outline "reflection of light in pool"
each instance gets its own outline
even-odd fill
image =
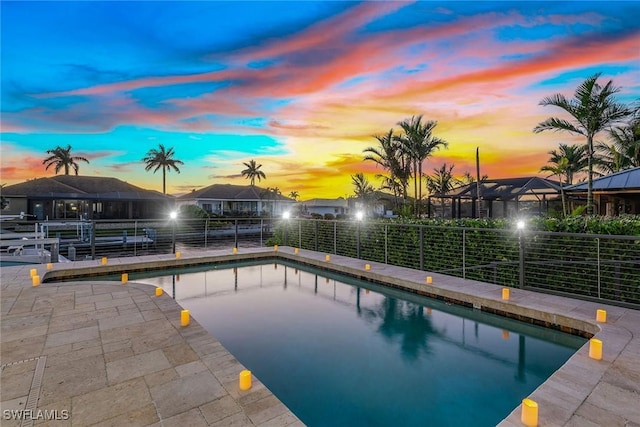
[[[135,280],[163,286],[169,294],[176,286],[176,299],[240,361],[250,370],[307,425],[474,425],[495,425],[551,374],[562,365],[586,340],[558,332],[431,300],[343,277],[282,265],[276,269],[269,264],[193,273],[181,272],[181,282],[176,285],[172,276]]]

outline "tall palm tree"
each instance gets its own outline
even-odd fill
[[[563,184],[563,178],[567,180],[567,171],[570,167],[569,159],[566,157],[562,157],[559,159],[550,158],[549,164],[544,166],[539,170],[542,172],[549,172],[552,176],[554,175],[558,176],[560,185],[561,196],[562,204],[562,216],[565,217],[567,213],[567,207]],[[566,181],[570,184],[572,182]]]
[[[412,174],[414,178],[414,191],[416,203],[420,203],[422,196],[422,173],[423,163],[426,158],[432,155],[434,151],[442,147],[447,147],[448,143],[444,140],[433,135],[433,131],[438,121],[430,121],[422,122],[422,114],[403,121],[397,124],[402,128],[404,134],[398,137],[402,145],[403,149],[411,159],[413,168]],[[419,204],[414,209],[417,216],[420,217]]]
[[[262,164],[256,164],[255,160],[251,159],[248,163],[246,162],[242,163],[246,166],[245,170],[241,171],[241,175],[245,177],[250,180],[250,186],[254,186],[256,177],[260,182],[262,179],[266,179],[266,175],[263,171],[259,170],[262,166]]]
[[[79,164],[76,162],[86,162],[88,165],[89,161],[85,158],[80,156],[72,156],[71,153],[72,147],[69,145],[65,148],[58,146],[54,149],[45,151],[51,156],[42,161],[46,166],[47,171],[51,166],[55,166],[54,170],[56,174],[64,167],[65,175],[69,175],[70,169],[71,167],[75,171],[75,175],[78,175],[79,169]]]
[[[388,176],[381,174],[375,176],[383,180],[382,188],[391,189],[396,199],[399,193],[406,201],[408,183],[411,172],[411,163],[406,152],[403,151],[402,146],[398,139],[393,134],[394,130],[391,128],[387,134],[374,136],[379,142],[379,147],[367,147],[362,151],[366,154],[364,159],[374,162],[389,172]]]
[[[565,163],[564,159],[566,159],[566,163],[563,167],[563,174],[559,175],[559,179],[570,185],[573,184],[575,174],[582,172],[588,167],[588,161],[587,157],[586,146],[577,144],[569,145],[561,143],[558,150],[552,150],[547,153],[551,156],[547,163],[551,165],[551,168],[557,166],[561,162]],[[552,169],[547,169],[545,165],[541,170],[551,172]],[[552,173],[553,176],[558,174]]]
[[[182,161],[174,158],[175,153],[173,147],[171,147],[167,150],[163,144],[159,144],[158,149],[150,149],[142,160],[146,164],[145,171],[153,169],[153,173],[157,172],[158,169],[162,168],[163,184],[163,194],[166,194],[166,171],[174,170],[175,172],[180,173],[179,165],[185,165]]]
[[[299,197],[299,193],[296,191],[292,191],[289,193],[289,197],[293,199],[295,201],[297,201]]]
[[[539,104],[543,106],[551,105],[562,109],[572,117],[571,121],[555,117],[551,117],[540,123],[532,131],[538,133],[548,130],[561,131],[582,135],[586,138],[588,166],[587,214],[593,214],[593,174],[594,152],[594,138],[599,132],[609,129],[631,114],[631,110],[625,105],[616,101],[614,97],[615,93],[619,92],[620,88],[614,86],[611,80],[602,86],[597,81],[602,73],[596,73],[578,86],[572,99],[567,99],[563,94],[556,94],[543,98]]]
[[[445,163],[439,168],[434,168],[434,174],[430,176],[426,176],[426,186],[431,195],[435,195],[440,199],[443,218],[444,218],[445,206],[445,198],[443,196],[454,188],[454,186],[461,182],[454,178],[452,172],[454,168],[453,164],[449,166]]]

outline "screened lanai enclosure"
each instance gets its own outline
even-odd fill
[[[474,183],[464,185],[444,194],[431,194],[428,199],[428,212],[430,217],[443,218],[503,218],[524,215],[534,215],[547,214],[553,210],[561,210],[561,197],[560,186],[558,182],[538,177],[524,177],[520,178],[492,179],[482,180],[479,185]]]

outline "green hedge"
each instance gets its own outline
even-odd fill
[[[507,286],[519,286],[519,248],[520,242],[515,220],[494,219],[420,220],[397,219],[392,220],[367,221],[360,223],[353,221],[291,221],[280,223],[268,245],[281,244],[353,257],[358,257],[358,239],[361,259],[435,272]],[[626,216],[617,218],[589,217],[573,217],[565,219],[545,218],[528,219],[522,238],[525,252],[525,286],[640,304],[640,239],[617,239],[612,236],[640,236],[640,216]],[[601,235],[598,239],[590,234]]]

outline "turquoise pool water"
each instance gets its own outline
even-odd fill
[[[131,274],[129,279],[161,286],[186,309],[308,426],[493,426],[509,414],[518,404],[567,360],[586,340],[574,336],[390,289],[350,278],[288,265],[272,264],[231,268],[209,267],[209,271],[185,270],[154,278]]]

